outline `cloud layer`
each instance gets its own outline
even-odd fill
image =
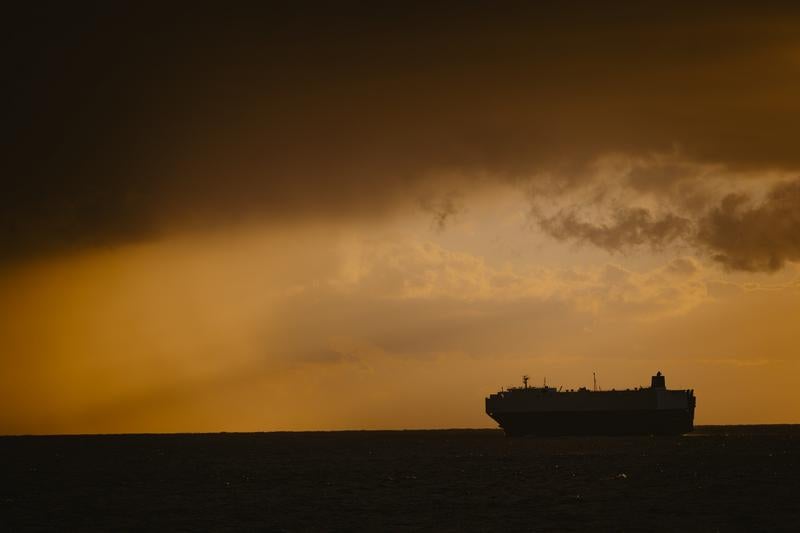
[[[743,194],[729,194],[703,218],[697,239],[714,252],[714,259],[733,269],[749,271],[774,271],[783,267],[786,261],[800,261],[800,179],[777,185],[771,189],[763,201],[755,203]]]
[[[665,173],[663,162],[629,163],[627,168],[598,169],[579,187],[550,189],[542,198],[532,197],[532,216],[543,231],[558,240],[589,244],[618,254],[638,249],[661,251],[671,247],[690,248],[729,269],[753,272],[774,272],[784,267],[787,261],[800,261],[800,179],[768,175],[739,175],[725,168],[710,169],[678,159]],[[657,177],[645,185],[641,181],[643,173]]]
[[[639,157],[671,151],[676,144],[691,165],[720,165],[734,172],[798,171],[800,163],[794,132],[800,113],[797,8],[767,9],[725,5],[705,7],[655,4],[556,6],[537,4],[498,9],[489,5],[442,2],[417,6],[303,5],[226,8],[224,15],[211,8],[83,7],[34,8],[14,14],[8,47],[11,78],[4,128],[11,150],[0,207],[0,252],[5,259],[148,239],[169,228],[209,229],[251,217],[275,221],[384,216],[388,211],[424,207],[442,224],[458,208],[453,199],[498,182],[530,182],[557,175],[568,193],[590,180],[592,164],[612,152]],[[772,225],[771,218],[796,211],[796,196],[788,189],[775,189],[762,205],[728,199],[698,217],[637,207],[612,210],[605,226],[587,223],[583,205],[547,222],[544,228],[560,238],[574,238],[612,249],[649,242],[664,247],[688,234],[730,269],[771,270],[797,257],[793,224]],[[686,168],[660,164],[640,167],[629,183],[639,192],[673,187]]]

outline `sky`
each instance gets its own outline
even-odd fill
[[[670,388],[695,389],[698,424],[798,423],[800,352],[800,159],[796,130],[800,115],[800,9],[790,5],[638,3],[494,3],[442,1],[386,5],[358,2],[247,6],[36,5],[10,12],[4,45],[3,193],[0,197],[0,403],[0,434],[306,430],[495,427],[483,410],[483,397],[530,375],[533,382],[573,388],[593,383],[607,389],[643,386],[660,369]]]

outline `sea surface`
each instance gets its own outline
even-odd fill
[[[800,426],[705,426],[684,437],[525,438],[509,439],[496,430],[378,431],[283,433],[12,437],[0,437],[0,531],[112,531],[155,530],[186,531],[538,531],[800,531]]]

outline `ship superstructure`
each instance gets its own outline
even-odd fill
[[[651,386],[622,390],[590,390],[586,388],[563,390],[547,386],[539,387],[528,386],[528,376],[523,377],[523,386],[510,388],[491,395],[485,399],[486,413],[498,423],[508,436],[537,435],[624,435],[647,434],[682,434],[692,431],[696,401],[693,390],[667,390],[664,375],[659,372],[651,378]]]

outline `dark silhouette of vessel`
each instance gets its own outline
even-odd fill
[[[491,395],[485,399],[486,413],[511,437],[529,435],[553,436],[570,435],[675,435],[692,432],[696,400],[693,390],[666,390],[665,378],[659,371],[651,380],[650,387],[622,390],[597,390],[596,379],[594,390],[583,388],[572,390],[562,390],[547,386],[535,387],[528,385],[529,377],[523,376],[523,386],[510,388]]]

